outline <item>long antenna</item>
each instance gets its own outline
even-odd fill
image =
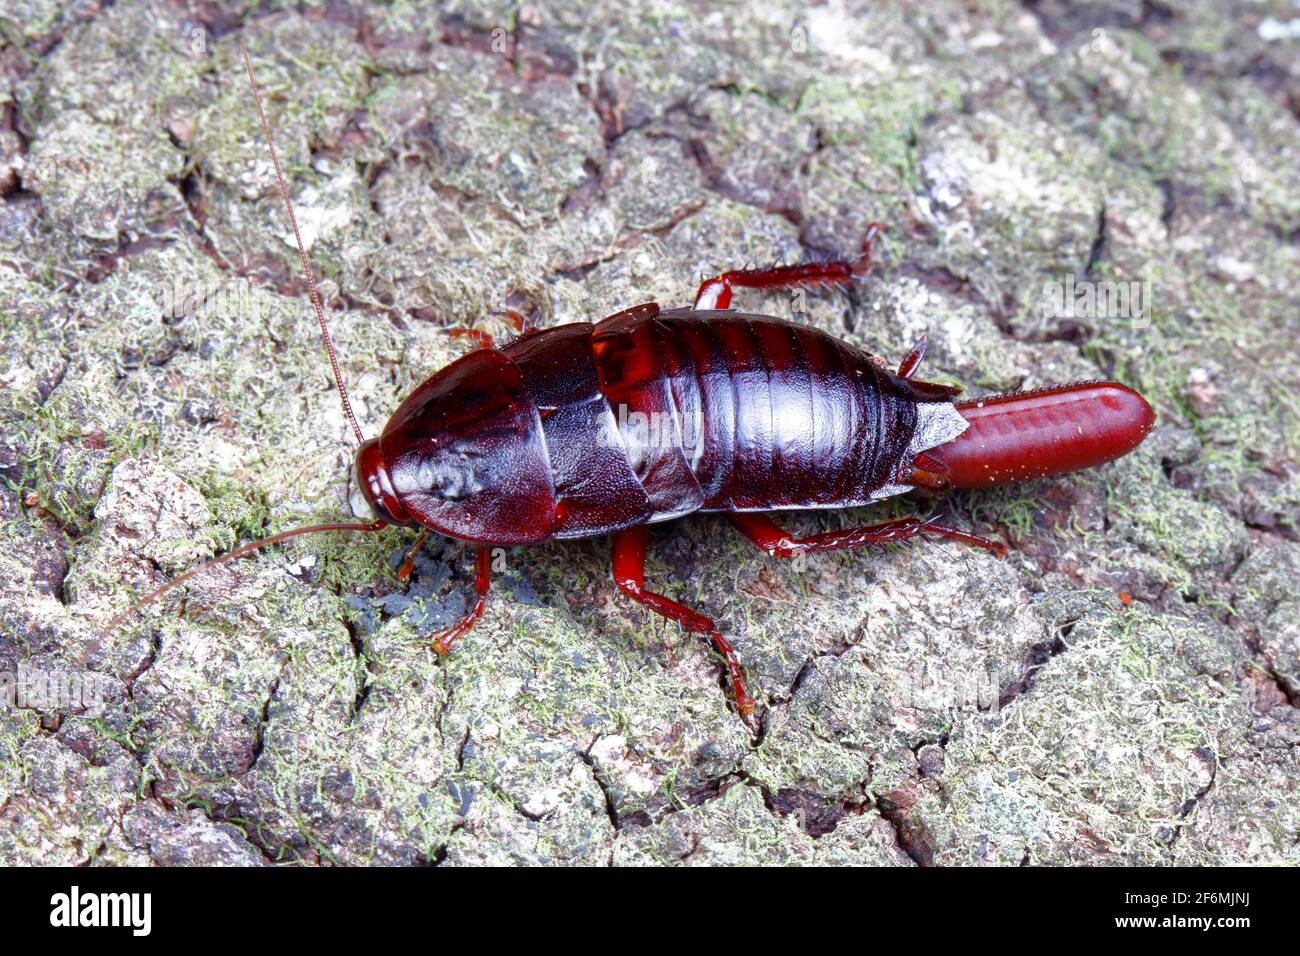
[[[274,168],[280,193],[290,220],[303,272],[345,413],[359,444],[363,444],[364,440],[343,381],[335,349],[327,327],[322,303],[306,253],[288,190],[276,152],[270,127],[265,115],[247,49],[241,39],[239,44],[260,123]],[[327,523],[290,529],[248,543],[196,566],[155,588],[110,620],[103,633],[86,647],[76,661],[76,666],[80,666],[97,650],[104,640],[125,618],[196,575],[210,568],[291,538],[311,533],[332,531],[375,532],[388,526],[384,519],[368,523]]]
[[[104,628],[103,634],[86,647],[76,661],[74,666],[81,666],[98,648],[106,636],[113,631],[125,618],[152,603],[159,597],[198,574],[210,568],[249,554],[267,546],[304,534],[329,531],[374,532],[387,527],[385,520],[379,519],[369,523],[327,523],[290,529],[250,542],[209,560],[169,580],[150,591],[129,607],[115,615]]]
[[[310,297],[320,328],[322,340],[327,352],[345,413],[359,444],[364,443],[364,438],[353,411],[348,393],[343,382],[334,346],[327,326],[320,295],[317,290],[287,187],[276,152],[270,127],[264,113],[259,88],[256,82],[247,50],[241,38],[239,43],[258,116],[275,171],[279,188],[292,228]]]

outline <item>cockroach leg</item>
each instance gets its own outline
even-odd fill
[[[475,349],[493,349],[495,342],[493,335],[485,330],[469,327],[457,326],[447,329],[448,335],[454,338],[465,338],[470,339]]]
[[[423,529],[413,544],[407,551],[397,569],[396,574],[399,580],[403,582],[408,581],[413,571],[415,559],[421,549],[431,533],[428,529]]]
[[[914,516],[886,521],[871,525],[822,533],[805,538],[793,538],[766,514],[747,512],[728,515],[734,526],[752,543],[772,556],[785,557],[901,541],[923,534],[933,534],[993,551],[1003,557],[1007,551],[1005,545],[970,533],[938,524],[932,520],[922,520]]]
[[[821,284],[843,285],[865,272],[870,266],[872,245],[884,228],[880,223],[871,223],[867,229],[862,243],[861,254],[853,261],[836,260],[766,268],[728,271],[706,280],[698,288],[693,308],[697,310],[723,310],[730,307],[733,287],[774,289]]]
[[[509,319],[514,326],[517,333],[522,337],[533,333],[539,330],[530,326],[523,315],[516,310],[508,308],[501,313]]]
[[[724,659],[737,708],[747,723],[754,708],[754,702],[748,691],[741,665],[732,645],[720,632],[712,620],[677,602],[657,593],[645,590],[643,586],[646,554],[646,526],[639,525],[614,533],[612,568],[615,583],[624,594],[655,612],[678,623],[685,629],[707,635]]]
[[[449,628],[430,636],[431,647],[440,654],[445,654],[454,642],[473,627],[484,611],[490,586],[490,547],[481,544],[476,550],[474,589],[476,593],[475,603],[465,617]]]
[[[927,533],[939,535],[948,539],[991,551],[998,557],[1005,557],[1008,552],[1008,548],[1003,542],[939,524],[932,518],[924,522],[918,533]]]
[[[454,326],[447,329],[448,335],[455,338],[465,338],[470,339],[475,349],[481,348],[490,349],[495,348],[495,337],[488,331],[477,328],[465,326]],[[526,337],[535,333],[540,330],[529,325],[523,315],[513,308],[490,314],[505,316],[515,328],[518,334],[515,340]]]

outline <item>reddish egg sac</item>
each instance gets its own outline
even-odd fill
[[[955,407],[971,426],[956,439],[928,452],[928,456],[946,466],[951,488],[972,488],[1057,475],[1109,462],[1135,449],[1154,426],[1155,412],[1136,391],[1112,381],[1047,387],[1040,390],[959,402]]]

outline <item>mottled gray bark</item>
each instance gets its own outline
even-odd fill
[[[373,434],[407,391],[466,347],[445,329],[463,323],[505,335],[507,306],[547,324],[592,319],[646,300],[687,305],[700,272],[853,250],[867,221],[888,221],[882,265],[849,293],[739,294],[735,305],[816,324],[895,361],[926,330],[928,377],[980,391],[1113,376],[1142,389],[1161,414],[1157,431],[1130,458],[1091,473],[947,499],[952,519],[1015,544],[1007,560],[942,542],[788,562],[763,557],[713,517],[655,528],[649,574],[654,585],[725,623],[763,707],[758,738],[727,708],[721,663],[704,644],[615,595],[604,541],[509,550],[485,620],[442,660],[416,639],[464,608],[471,559],[448,541],[428,547],[408,588],[390,570],[409,535],[319,536],[217,569],[111,634],[87,665],[113,679],[101,715],[0,707],[0,861],[52,863],[1141,863],[1300,862],[1300,603],[1297,332],[1300,321],[1300,50],[1274,26],[1296,15],[1287,3],[786,4],[454,3],[342,14],[341,6],[245,16],[239,4],[32,2],[0,12],[0,671],[66,668],[132,596],[243,538],[345,513],[351,445],[306,302],[237,52],[242,37],[253,57],[360,419]],[[1149,282],[1145,309],[1072,319],[1044,306],[1046,284]],[[868,512],[788,517],[801,533],[934,505],[922,499]]]

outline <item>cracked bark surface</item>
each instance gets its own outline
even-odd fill
[[[509,550],[484,621],[441,660],[415,641],[464,607],[472,558],[447,542],[430,542],[407,585],[391,573],[405,536],[315,537],[216,569],[108,639],[88,664],[115,681],[102,717],[0,708],[0,861],[97,864],[862,863],[886,865],[1300,862],[1299,506],[1300,75],[1296,41],[1264,39],[1262,18],[1294,16],[1287,4],[1101,2],[763,5],[396,4],[381,15],[347,2],[268,12],[253,4],[33,2],[0,18],[0,670],[67,667],[132,595],[245,538],[345,513],[351,445],[312,322],[237,54],[238,38],[249,44],[360,421],[373,434],[408,391],[464,348],[445,327],[472,324],[506,337],[505,307],[544,325],[593,319],[646,300],[688,305],[700,272],[850,251],[870,220],[890,222],[880,268],[846,294],[738,295],[737,306],[812,323],[895,360],[928,331],[930,377],[980,392],[1107,376],[1135,385],[1157,405],[1159,428],[1133,456],[1093,473],[947,499],[955,519],[1013,543],[1006,561],[940,543],[787,562],[763,557],[714,518],[688,519],[650,532],[654,585],[725,623],[763,707],[755,736],[726,707],[720,662],[699,642],[615,596],[605,541]],[[1149,321],[1052,318],[1039,309],[1042,284],[1065,277],[1153,283]],[[791,516],[802,535],[883,513]]]

